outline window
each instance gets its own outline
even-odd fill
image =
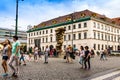
[[[38,36],[38,31],[37,34]]]
[[[87,23],[85,21],[84,26],[84,28],[87,27]]]
[[[31,38],[31,43],[32,45],[33,41]]]
[[[84,32],[84,39],[88,38],[87,37],[87,32]]]
[[[102,23],[101,28],[103,31],[103,25]]]
[[[113,41],[113,34],[111,37],[111,41]]]
[[[48,30],[46,30],[46,34],[48,34]]]
[[[114,29],[114,33],[116,33],[116,29]]]
[[[98,31],[98,39],[100,39],[100,33]]]
[[[98,50],[100,50],[100,44],[98,44]]]
[[[43,33],[44,35],[44,30]]]
[[[98,29],[100,29],[100,24],[98,22]]]
[[[50,42],[52,42],[52,37],[50,37]]]
[[[66,41],[66,35],[64,35],[64,41]]]
[[[96,44],[94,44],[94,50],[96,50]]]
[[[117,33],[119,33],[119,30],[117,30]]]
[[[63,28],[66,30],[66,27]]]
[[[30,32],[29,35],[30,37]]]
[[[107,34],[105,34],[105,40],[107,40]]]
[[[104,45],[102,45],[102,50],[104,50]]]
[[[94,21],[93,25],[94,23],[94,28],[96,28],[96,23]]]
[[[101,39],[103,40],[103,32],[101,35]]]
[[[73,40],[75,40],[76,39],[76,35],[74,33],[73,35]]]
[[[73,29],[76,29],[76,25],[73,25]]]
[[[34,31],[34,35],[35,37],[35,33]]]
[[[52,33],[53,31],[51,28],[50,32]]]
[[[44,37],[43,39],[43,44],[44,42]]]
[[[69,33],[68,38],[68,40],[71,40],[71,35]]]
[[[33,33],[31,33],[31,36],[33,36]]]
[[[81,24],[78,24],[78,28],[81,28]]]
[[[68,26],[68,30],[71,30],[71,26]]]
[[[113,32],[113,28],[111,28],[111,32]]]
[[[46,44],[48,42],[48,38],[46,38]]]
[[[105,26],[105,30],[107,31],[107,26]]]
[[[39,33],[41,36],[41,31]]]
[[[114,36],[114,41],[116,41],[116,36]]]
[[[94,39],[96,39],[96,32],[94,32]]]
[[[108,39],[110,42],[110,35],[108,35]]]
[[[78,39],[81,39],[81,33],[78,34]]]
[[[30,43],[30,38],[29,40],[29,45]]]
[[[44,51],[44,46],[42,46],[42,50]]]
[[[110,27],[108,27],[108,31],[110,31]]]

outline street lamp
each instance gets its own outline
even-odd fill
[[[16,22],[15,26],[16,24],[15,29],[15,34],[17,37],[17,33],[18,23],[18,4],[19,0],[16,0]],[[25,0],[20,0],[23,1]]]

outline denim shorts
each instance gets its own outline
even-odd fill
[[[7,61],[8,60],[8,56],[3,56],[2,59]]]

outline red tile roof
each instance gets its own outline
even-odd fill
[[[91,11],[89,10],[86,10],[82,11],[73,13],[63,16],[52,19],[41,23],[37,25],[38,28],[42,27],[49,26],[60,23],[65,22],[69,20],[71,20],[72,17],[70,16],[73,16],[73,19],[78,19],[89,16],[92,17],[93,17],[109,22],[115,24],[120,25],[120,18],[112,18],[114,19],[109,18],[104,15],[99,14]]]

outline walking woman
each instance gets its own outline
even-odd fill
[[[10,57],[11,53],[11,45],[9,40],[5,40],[4,44],[3,42],[4,49],[3,47],[2,58],[2,66],[4,70],[4,74],[2,75],[3,77],[8,76],[8,71],[7,62]]]
[[[66,63],[67,63],[71,62],[69,60],[70,57],[69,48],[68,46],[67,49],[65,51],[66,55],[65,53],[66,59]]]
[[[82,45],[80,48],[80,59],[79,63],[82,65],[81,69],[83,69],[84,61],[85,54],[84,47]]]
[[[38,51],[38,47],[36,45],[34,48],[34,61],[37,61]]]
[[[88,69],[92,68],[90,66],[90,57],[91,55],[89,49],[88,51],[89,47],[87,46],[85,46],[85,56],[84,60],[85,58],[84,65],[85,65],[85,69],[87,69],[87,64],[85,63],[88,63]]]

